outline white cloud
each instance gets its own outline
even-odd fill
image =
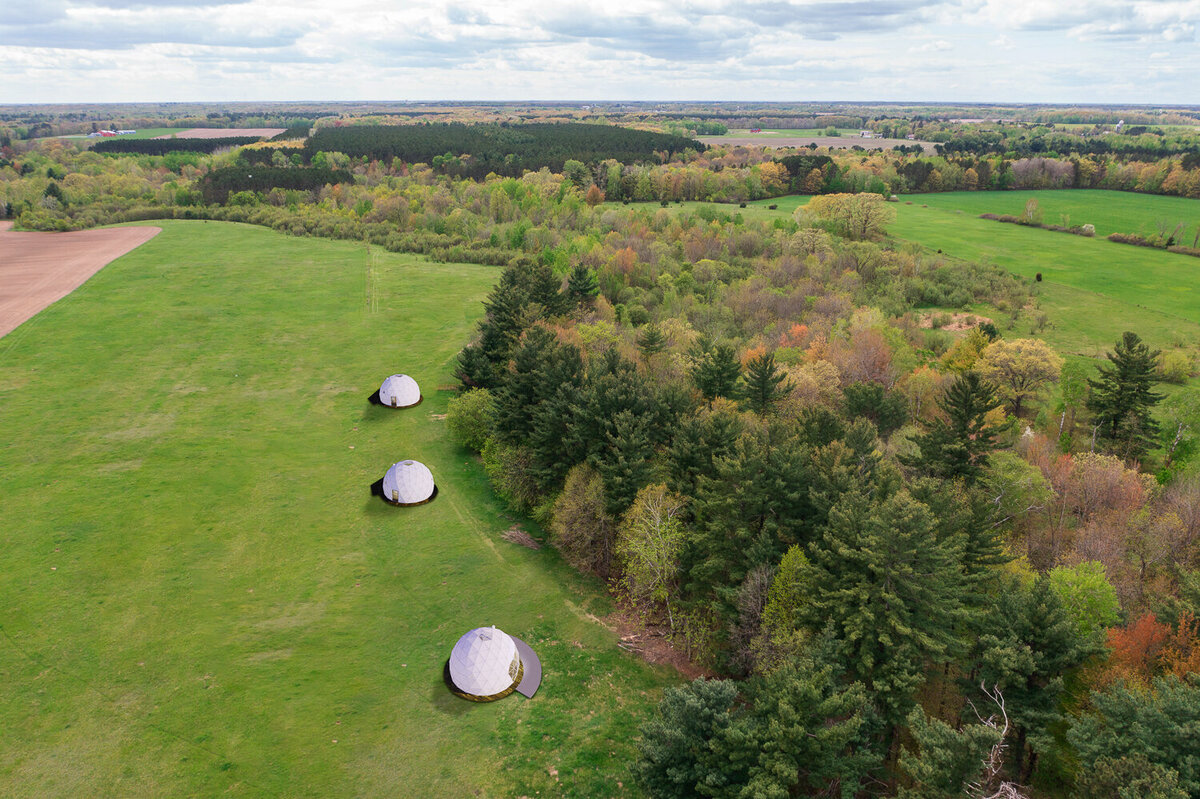
[[[291,0],[286,6],[272,0],[44,0],[20,5],[0,17],[0,102],[263,99],[776,99],[946,99],[979,101],[1172,102],[1195,91],[1188,78],[1200,73],[1195,38],[1200,21],[1200,0],[670,0],[614,0],[604,3],[521,0],[485,5],[459,0],[416,0],[384,5],[375,0]],[[1143,63],[1153,55],[1172,67],[1132,78],[1126,65]],[[972,56],[987,42],[986,56]]]

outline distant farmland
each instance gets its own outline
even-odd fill
[[[708,146],[752,146],[780,148],[791,147],[799,148],[813,145],[841,149],[849,149],[855,146],[859,146],[865,149],[891,149],[898,146],[921,146],[928,155],[936,153],[935,143],[891,138],[861,138],[856,133],[842,136],[804,135],[806,131],[784,131],[766,130],[761,133],[754,134],[746,131],[735,131],[723,136],[700,136],[696,138]]]
[[[159,136],[155,138],[174,138],[197,139],[244,137],[257,137],[270,138],[284,132],[285,128],[192,128],[179,131],[170,135]]]

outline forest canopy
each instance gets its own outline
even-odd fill
[[[526,170],[537,170],[545,167],[560,173],[568,160],[590,164],[612,158],[623,163],[662,162],[687,149],[703,152],[707,147],[694,139],[608,125],[539,123],[514,126],[499,124],[464,125],[460,123],[438,124],[323,128],[310,137],[305,148],[305,158],[310,160],[319,152],[341,152],[350,156],[381,160],[433,163],[435,158],[445,158],[456,163],[444,164],[448,172],[465,177],[482,178],[489,173],[518,177]]]

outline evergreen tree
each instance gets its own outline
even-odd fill
[[[637,782],[652,799],[691,799],[698,796],[697,786],[713,771],[720,772],[723,766],[712,754],[710,743],[715,734],[730,725],[738,690],[735,682],[728,680],[709,680],[699,679],[689,684],[665,689],[662,700],[654,717],[640,728],[641,738],[638,744],[638,755],[631,768]]]
[[[774,403],[790,392],[793,386],[786,378],[786,374],[779,372],[772,353],[764,353],[752,359],[748,363],[742,395],[745,407],[761,416],[765,416],[767,412]]]
[[[651,460],[654,454],[647,430],[647,416],[638,417],[628,410],[622,410],[613,417],[606,448],[593,459],[593,464],[603,479],[607,512],[615,517],[619,517],[629,508],[640,489],[648,484],[652,473]]]
[[[934,476],[949,479],[960,478],[971,484],[980,476],[987,465],[989,452],[996,447],[995,437],[1001,429],[986,422],[986,414],[1001,405],[994,386],[983,380],[974,372],[968,371],[959,375],[938,404],[949,420],[937,419],[929,431],[916,437],[915,442],[920,450],[920,457],[906,462],[924,469]]]
[[[982,724],[967,724],[958,729],[936,718],[931,718],[920,708],[915,708],[909,715],[907,723],[914,746],[904,750],[900,756],[899,765],[908,776],[911,784],[901,789],[899,796],[903,799],[959,799],[973,795],[969,789],[978,779],[990,750],[999,740],[1000,736],[997,730]]]
[[[641,787],[654,799],[706,797],[737,799],[742,797],[855,796],[882,758],[870,745],[873,717],[866,693],[860,684],[845,685],[836,669],[805,658],[742,684],[740,697],[736,682],[698,680],[686,686],[666,689],[655,718],[642,726],[638,755],[631,769]]]
[[[657,325],[652,323],[644,327],[641,334],[638,338],[637,343],[644,360],[648,360],[655,355],[663,351],[666,346],[666,339]]]
[[[914,694],[924,680],[926,664],[947,660],[958,647],[958,631],[964,619],[961,598],[962,581],[956,541],[939,541],[935,534],[936,523],[928,509],[903,490],[885,498],[874,498],[858,490],[847,494],[831,509],[825,531],[809,546],[809,564],[804,580],[808,587],[808,601],[796,609],[800,623],[815,632],[830,624],[851,678],[861,680],[876,699],[886,721],[895,729],[912,709]]]
[[[532,431],[534,414],[542,403],[554,396],[561,385],[566,384],[573,389],[578,387],[582,380],[583,367],[580,352],[572,345],[559,345],[553,332],[541,326],[531,327],[513,352],[511,368],[504,376],[502,385],[494,392],[496,427],[502,437],[513,443],[525,443]]]
[[[733,346],[726,344],[713,344],[704,338],[691,351],[692,363],[691,376],[694,384],[704,398],[710,402],[717,397],[736,398],[741,370]]]
[[[1111,353],[1106,354],[1111,365],[1101,366],[1099,379],[1087,379],[1092,391],[1086,405],[1095,415],[1098,437],[1122,457],[1131,460],[1139,460],[1152,445],[1159,428],[1151,413],[1152,407],[1164,397],[1152,391],[1152,384],[1156,382],[1155,367],[1160,351],[1152,350],[1133,332],[1125,332]]]
[[[845,397],[847,417],[851,419],[864,417],[874,422],[880,435],[886,437],[905,423],[907,419],[906,399],[897,392],[889,392],[876,382],[849,384],[843,391]]]
[[[1066,735],[1078,753],[1082,772],[1086,773],[1104,760],[1140,755],[1161,771],[1160,790],[1168,790],[1173,782],[1192,799],[1200,798],[1200,756],[1196,740],[1200,725],[1200,679],[1194,675],[1186,682],[1176,677],[1155,678],[1149,692],[1121,684],[1092,694],[1092,702],[1096,713],[1082,716]],[[1171,781],[1167,772],[1175,772],[1178,781]]]
[[[808,449],[794,436],[775,442],[770,440],[770,431],[756,430],[741,436],[727,457],[714,460],[714,476],[699,475],[693,508],[695,528],[682,556],[686,591],[692,600],[710,604],[727,622],[737,618],[736,593],[748,574],[758,566],[774,567],[789,547],[807,537],[812,512],[808,492]]]
[[[1004,696],[1015,734],[1011,767],[1017,782],[1027,783],[1035,768],[1039,754],[1054,745],[1052,728],[1065,718],[1062,707],[1068,673],[1102,650],[1100,637],[1080,638],[1074,624],[1044,576],[1028,586],[1015,578],[1008,579],[988,595],[990,602],[972,622],[979,633],[969,657],[970,668],[964,681],[966,690],[973,690],[981,683],[998,688]]]
[[[724,799],[747,797],[837,796],[854,797],[883,759],[871,743],[874,718],[868,694],[859,682],[846,686],[838,669],[804,658],[752,679],[743,688],[747,706],[726,728],[718,729],[710,748],[723,768],[702,784],[703,794]]]
[[[698,415],[684,417],[671,439],[667,454],[668,470],[668,485],[671,491],[686,497],[697,496],[700,477],[716,478],[715,461],[729,455],[745,427],[740,416],[727,406],[705,411]]]
[[[576,306],[590,305],[599,294],[599,284],[594,271],[590,268],[582,264],[578,264],[573,269],[568,278],[567,293]]]

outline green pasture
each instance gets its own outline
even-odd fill
[[[638,722],[674,677],[624,652],[595,618],[608,610],[602,591],[564,566],[550,549],[528,550],[500,539],[513,521],[494,500],[477,460],[448,441],[443,423],[453,358],[471,333],[498,270],[367,250],[360,244],[291,237],[247,225],[165,221],[161,235],[105,268],[75,292],[0,340],[0,563],[4,576],[0,599],[0,796],[621,796],[631,791],[628,769]],[[448,694],[441,672],[453,644],[468,628],[493,624],[528,641],[540,654],[546,675],[538,696],[475,705]],[[393,461],[417,458],[432,468],[440,495],[429,505],[398,510],[369,495],[368,487]],[[422,386],[424,404],[401,412],[368,405],[366,397],[392,372],[407,372]]]
[[[1200,224],[1200,201],[1193,199],[1102,190],[1049,190],[1027,191],[1018,190],[1005,192],[956,192],[902,196],[901,200],[927,205],[931,209],[954,211],[977,216],[983,213],[1022,215],[1028,200],[1037,199],[1044,224],[1073,225],[1094,224],[1098,238],[1113,233],[1135,233],[1147,236],[1156,235],[1162,227],[1170,233],[1180,224],[1185,226],[1177,240],[1190,246]]]
[[[897,238],[921,243],[926,249],[969,260],[989,261],[1032,280],[1040,272],[1044,280],[1038,285],[1039,303],[1052,323],[1041,335],[1062,350],[1090,356],[1107,351],[1124,330],[1133,330],[1159,348],[1177,345],[1195,347],[1200,337],[1200,260],[1184,255],[1072,235],[976,218],[975,210],[955,207],[953,198],[961,195],[918,195],[896,205],[897,217],[889,232]],[[1178,207],[1156,201],[1174,199],[1114,192],[1089,192],[1089,198],[1048,197],[1042,207],[1083,203],[1097,219],[1113,219],[1102,206],[1106,200],[1128,207],[1128,220],[1144,219],[1160,207]],[[1024,202],[1019,192],[1001,194],[989,193],[966,197],[974,203],[993,197],[993,202]]]

